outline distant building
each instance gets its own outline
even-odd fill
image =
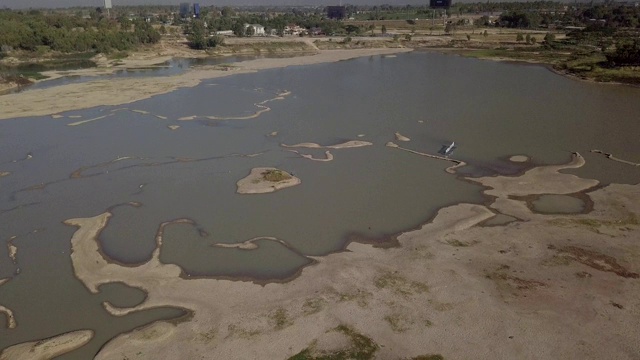
[[[446,9],[450,8],[452,4],[452,0],[430,0],[430,8],[435,9]]]
[[[328,6],[327,9],[327,17],[331,19],[335,19],[340,20],[344,19],[346,16],[346,7],[344,6]]]
[[[284,27],[284,34],[287,35],[291,35],[298,36],[306,33],[306,29],[295,24],[291,24]]]
[[[189,3],[183,2],[182,4],[181,2],[179,9],[179,13],[181,18],[185,18],[190,17],[191,4]]]
[[[107,9],[111,9],[112,7],[112,1],[110,0],[104,0],[104,8]]]
[[[194,13],[194,17],[199,18],[200,18],[200,4],[198,3],[194,3],[193,8]]]
[[[249,28],[252,28],[253,30],[253,36],[264,36],[265,34],[265,27],[259,24],[245,24],[245,30]]]

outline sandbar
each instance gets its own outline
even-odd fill
[[[94,334],[93,330],[80,330],[67,333],[46,339],[18,344],[5,349],[0,354],[0,360],[47,360],[63,354],[67,353],[84,345],[90,341]]]
[[[509,158],[509,159],[511,162],[515,162],[519,163],[526,162],[529,160],[529,157],[525,155],[514,155]]]
[[[406,142],[410,141],[411,139],[403,135],[398,132],[395,133],[396,140]]]
[[[355,148],[359,147],[370,146],[374,144],[366,141],[355,140],[351,140],[346,142],[338,144],[330,145],[322,145],[315,143],[308,142],[295,144],[293,145],[281,144],[282,147],[289,148],[304,148],[327,149],[338,149]]]
[[[303,154],[296,150],[288,149],[287,151],[298,154],[300,156],[307,159],[314,161],[325,162],[331,161],[335,158],[334,157],[330,152],[329,150],[325,151],[325,158],[314,158],[312,155],[308,154]]]
[[[258,194],[274,192],[286,188],[298,185],[302,182],[300,179],[284,171],[275,168],[265,167],[259,167],[257,168],[253,168],[248,176],[242,179],[237,182],[237,193],[242,194]],[[272,177],[269,175],[275,175]]]

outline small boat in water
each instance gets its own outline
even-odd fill
[[[441,149],[437,152],[440,154],[446,156],[448,156],[456,149],[455,142],[453,142],[449,145],[443,145]]]

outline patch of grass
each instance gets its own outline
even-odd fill
[[[325,302],[325,300],[321,298],[311,298],[306,300],[302,307],[302,309],[305,315],[309,315],[317,313],[323,309]]]
[[[228,335],[225,337],[237,336],[241,338],[248,339],[260,334],[261,332],[258,330],[249,330],[242,328],[239,327],[233,324],[232,324],[228,326]]]
[[[368,299],[373,295],[367,291],[363,291],[357,288],[356,291],[352,293],[338,293],[338,301],[341,302],[352,301],[356,301],[358,305],[362,308],[366,308],[368,305]]]
[[[197,340],[204,343],[209,343],[215,339],[217,333],[216,329],[212,329],[206,332],[200,333],[197,336]]]
[[[397,333],[402,333],[408,330],[414,322],[406,317],[399,314],[391,314],[384,318],[387,322],[393,331]]]
[[[292,324],[291,320],[288,317],[287,311],[286,310],[282,308],[278,308],[274,313],[270,315],[270,317],[274,324],[274,328],[278,330],[282,329]]]
[[[117,52],[107,53],[107,59],[112,60],[120,60],[128,57],[129,55],[130,54],[126,51],[121,51]]]
[[[455,247],[465,247],[473,245],[473,244],[468,243],[461,241],[457,239],[449,239],[451,240],[447,240],[447,244],[448,244]]]
[[[289,174],[281,170],[267,170],[261,173],[261,176],[262,174],[264,180],[271,182],[278,182],[288,180],[292,178]]]
[[[640,274],[629,271],[623,266],[618,263],[616,258],[600,253],[596,251],[582,248],[575,246],[566,246],[557,250],[558,253],[568,257],[573,260],[600,271],[607,272],[611,272],[616,274],[619,276],[627,278],[640,278]]]
[[[629,213],[626,217],[616,220],[600,220],[583,218],[579,219],[565,218],[550,220],[549,223],[555,226],[578,226],[583,227],[590,231],[597,233],[600,233],[599,228],[604,227],[614,227],[635,226],[640,224],[640,220],[635,213]]]
[[[429,288],[426,284],[419,282],[409,280],[395,273],[390,272],[386,272],[374,280],[374,285],[380,289],[388,289],[399,295],[406,297],[423,293],[428,292]]]
[[[315,351],[315,341],[310,346],[299,353],[289,358],[288,360],[366,360],[373,359],[375,354],[379,348],[379,345],[370,338],[363,335],[357,332],[353,329],[345,325],[340,325],[332,330],[342,333],[348,337],[351,343],[349,347],[338,351],[316,354]]]
[[[566,256],[554,255],[554,256],[548,259],[545,260],[540,263],[544,266],[565,266],[570,264],[572,259]]]
[[[428,355],[422,355],[410,358],[409,360],[444,360],[444,358],[442,355],[438,354],[432,354]]]

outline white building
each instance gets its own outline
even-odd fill
[[[256,36],[265,36],[265,27],[259,24],[245,24],[245,29],[246,31],[249,27],[253,28],[253,35]]]

